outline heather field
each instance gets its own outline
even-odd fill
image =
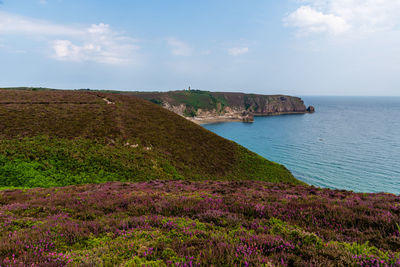
[[[398,223],[400,219],[400,196],[385,194],[367,194],[316,188],[307,186],[251,181],[222,182],[212,181],[193,182],[185,181],[152,181],[137,183],[110,182],[105,184],[72,186],[57,188],[0,191],[0,266],[263,266],[400,266],[400,229]]]
[[[0,90],[0,267],[7,266],[400,266],[400,196],[388,194],[365,194],[311,187],[296,179],[284,166],[270,161],[185,119],[154,104],[126,94],[85,91],[30,90]]]

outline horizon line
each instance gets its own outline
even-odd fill
[[[5,87],[0,87],[0,89],[16,89],[21,88],[32,89],[36,88],[40,89],[63,90],[82,90],[103,91],[126,92],[161,92],[180,91],[187,90],[187,88],[183,89],[176,89],[156,90],[158,89],[152,90],[118,89],[109,89],[87,88],[57,88],[38,86],[9,86]],[[311,97],[400,97],[400,95],[334,95],[330,94],[324,95],[318,94],[314,95],[308,94],[297,94],[293,95],[288,96]],[[271,94],[265,93],[254,93],[250,92],[233,90],[234,91],[214,91],[203,89],[198,89],[194,88],[190,90],[196,90],[214,92],[238,93],[268,95],[288,95],[285,93],[275,93]]]

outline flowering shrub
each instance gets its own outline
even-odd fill
[[[227,182],[152,181],[139,183],[124,183],[116,182],[103,184],[74,186],[57,188],[0,191],[0,266],[108,266],[113,265],[138,266],[262,266],[308,266],[312,265],[325,266],[335,265],[350,266],[400,266],[400,241],[398,225],[400,221],[400,196],[388,194],[361,194],[336,190],[322,189],[306,186],[251,181]]]

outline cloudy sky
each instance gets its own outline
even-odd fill
[[[59,88],[90,88],[124,90],[174,90],[188,87],[218,91],[241,91],[259,93],[282,93],[296,95],[400,95],[400,0],[172,0],[113,0],[0,0],[0,87],[19,86],[37,86]]]

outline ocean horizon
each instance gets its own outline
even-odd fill
[[[284,165],[292,172],[295,177],[311,185],[327,188],[351,190],[357,192],[383,192],[400,194],[400,97],[376,96],[302,96],[306,106],[311,105],[316,108],[316,113],[309,114],[256,117],[254,123],[231,122],[208,124],[202,125],[207,129],[221,136],[234,141],[259,154],[268,159]]]

